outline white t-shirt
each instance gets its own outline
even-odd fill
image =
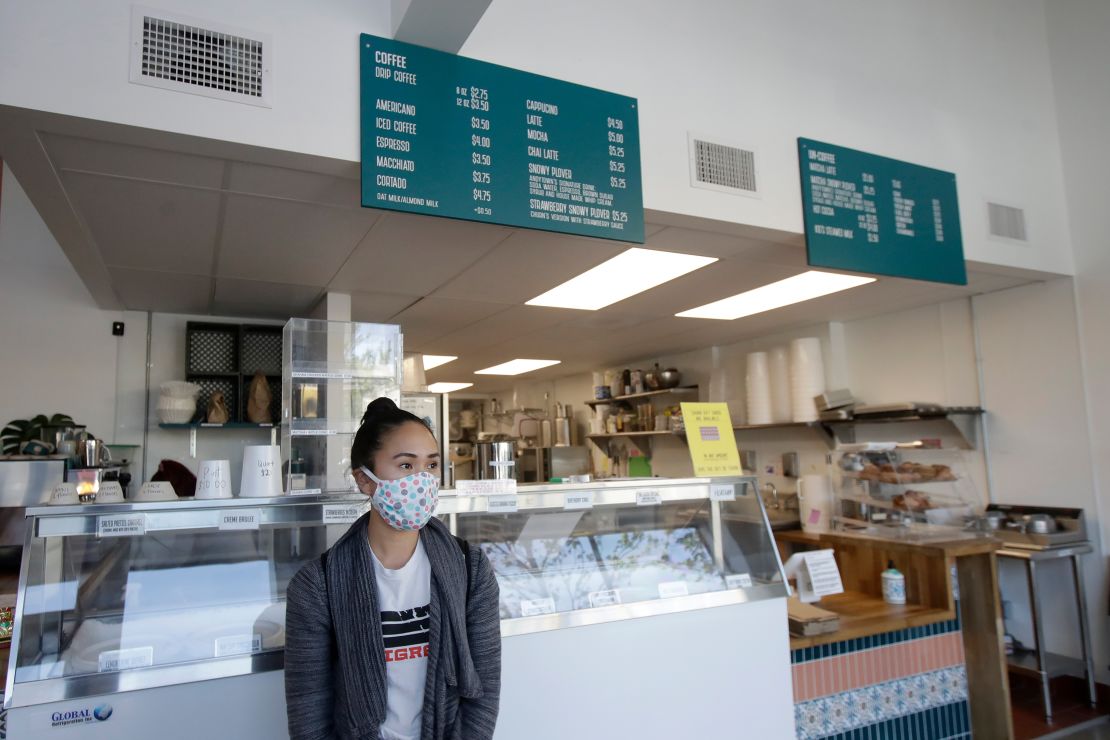
[[[420,738],[429,646],[430,564],[423,546],[418,540],[416,549],[407,563],[396,571],[385,568],[371,549],[378,594],[387,672],[387,703],[386,718],[380,729],[380,740],[416,740]]]

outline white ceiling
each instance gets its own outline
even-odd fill
[[[596,312],[526,306],[524,302],[629,248],[625,243],[361,208],[357,163],[329,160],[0,106],[0,157],[7,161],[94,297],[103,308],[273,318],[310,315],[327,290],[351,293],[353,320],[401,324],[407,350],[460,356],[460,360],[429,372],[429,380],[476,381],[476,390],[494,390],[508,385],[504,379],[472,375],[472,371],[519,356],[564,361],[527,377],[552,377],[659,354],[736,341],[811,323],[855,319],[1019,285],[1039,276],[996,269],[972,268],[966,288],[887,278],[861,288],[731,322],[675,318],[674,313],[806,270],[802,236],[651,211],[648,215],[646,247],[715,256],[719,262]]]

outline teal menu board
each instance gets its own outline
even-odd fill
[[[642,243],[644,239],[637,104],[636,99],[400,42],[364,34],[360,39],[362,183],[361,205],[365,206]]]
[[[798,145],[808,262],[812,266],[962,285],[967,285],[955,174],[800,137]]]

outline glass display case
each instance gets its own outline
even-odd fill
[[[211,500],[38,508],[27,511],[31,522],[23,557],[5,707],[19,707],[280,670],[283,664],[285,591],[290,579],[305,562],[320,555],[368,507],[364,496],[304,496],[253,500]],[[502,635],[507,636],[786,596],[781,569],[754,478],[729,479],[662,479],[524,487],[512,496],[459,496],[445,490],[437,514],[460,536],[480,546],[493,565],[501,590]]]
[[[399,403],[402,378],[402,339],[399,326],[392,325],[293,318],[288,321],[283,329],[282,408],[282,456],[286,466],[286,491],[294,493],[350,491],[351,487],[349,451],[367,404],[377,397],[388,397]]]
[[[516,634],[559,626],[619,619],[630,612],[619,607],[634,605],[636,615],[670,610],[669,600],[683,596],[708,604],[785,594],[777,555],[753,477],[714,481],[647,479],[559,486],[522,487],[515,498],[515,512],[499,513],[504,503],[497,497],[457,497],[453,502],[460,512],[455,516],[457,535],[479,545],[493,565],[501,590],[502,634]]]
[[[834,453],[830,471],[835,499],[833,521],[834,528],[845,531],[862,531],[889,537],[918,538],[934,535],[946,536],[964,530],[969,519],[983,507],[961,451],[927,446],[917,443],[872,443],[840,445]]]

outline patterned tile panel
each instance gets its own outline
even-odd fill
[[[793,665],[794,702],[801,702],[892,680],[909,675],[925,673],[964,663],[961,633],[955,632],[885,646],[838,654],[833,657],[823,658]]]
[[[959,665],[897,679],[797,703],[795,707],[796,733],[799,740],[806,740],[877,737],[886,740],[933,740],[962,737],[969,732],[967,713],[967,681],[964,667]]]

